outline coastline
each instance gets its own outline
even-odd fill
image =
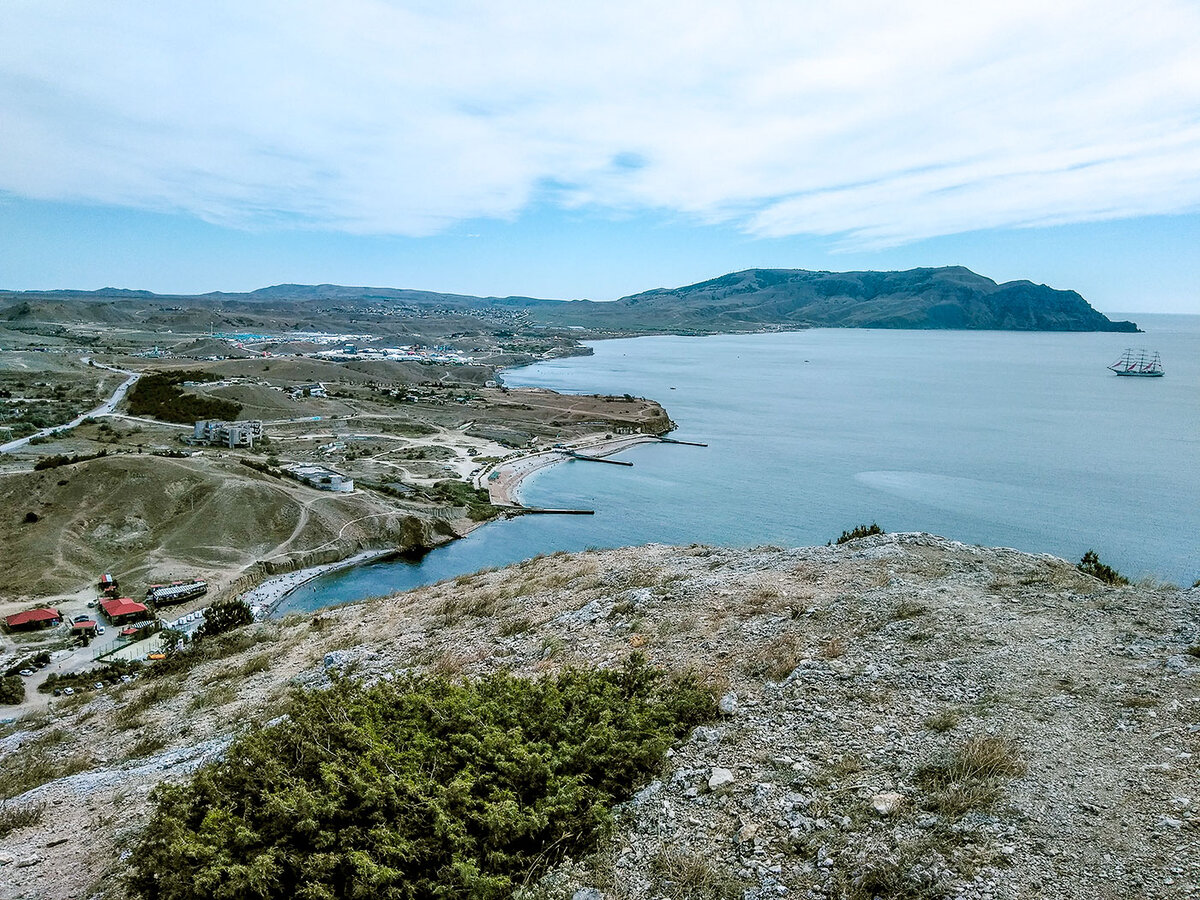
[[[520,498],[520,490],[524,481],[537,472],[550,466],[568,461],[572,458],[561,450],[582,452],[595,457],[606,457],[640,444],[660,442],[661,438],[655,435],[637,434],[610,438],[588,439],[562,445],[560,449],[538,451],[496,464],[475,476],[473,480],[476,487],[487,490],[491,504],[503,508],[523,508]]]
[[[269,578],[237,596],[249,605],[256,620],[270,618],[280,603],[297,588],[319,576],[397,555],[400,551],[394,548],[362,551],[339,561],[304,568]],[[500,464],[478,475],[474,480],[477,487],[488,489],[492,504],[509,509],[521,509],[519,490],[523,482],[534,473],[555,464],[567,461],[571,458],[557,450],[547,450],[525,455]],[[654,435],[639,434],[580,441],[563,447],[598,457],[605,457],[643,443],[658,443],[660,438]],[[464,538],[481,523],[471,523],[456,539]],[[491,472],[502,473],[495,481],[487,481]]]
[[[256,620],[268,618],[283,599],[301,585],[323,574],[382,559],[397,554],[399,550],[391,549],[366,550],[335,562],[300,569],[266,579],[250,589],[238,595],[238,599],[248,604]]]

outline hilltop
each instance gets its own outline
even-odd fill
[[[1037,331],[1138,331],[1132,322],[1114,322],[1092,308],[1079,294],[1019,280],[999,284],[962,266],[887,272],[830,272],[799,270],[751,269],[679,288],[645,291],[608,304],[573,303],[569,308],[543,307],[538,313],[544,320],[620,330],[713,331],[746,330],[754,326],[802,326],[916,329],[987,329]]]
[[[124,856],[149,813],[148,790],[220,756],[238,729],[277,718],[290,688],[315,691],[339,676],[379,683],[413,670],[467,679],[504,671],[533,679],[568,667],[615,668],[635,650],[670,671],[696,673],[721,699],[721,716],[672,747],[660,773],[618,809],[611,835],[586,856],[555,861],[525,896],[693,900],[784,897],[1158,898],[1194,896],[1200,884],[1200,658],[1200,591],[1151,584],[1111,587],[1051,556],[969,546],[928,534],[872,535],[837,547],[732,549],[654,546],[546,557],[335,610],[244,627],[189,670],[52,701],[50,713],[15,723],[0,741],[0,780],[13,808],[44,805],[41,820],[10,833],[0,856],[0,898],[120,897]],[[47,762],[30,772],[30,753]]]

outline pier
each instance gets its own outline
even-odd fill
[[[596,511],[588,509],[550,508],[529,507],[518,505],[498,507],[507,515],[543,514],[566,515],[594,515]]]
[[[709,446],[705,443],[681,440],[664,437],[660,437],[658,442],[673,444],[700,447],[706,447]]]
[[[586,455],[570,450],[561,450],[560,452],[573,459],[597,462],[629,467],[633,466],[632,462],[611,459],[595,456]]]

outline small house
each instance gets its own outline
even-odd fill
[[[5,622],[7,628],[11,631],[30,631],[59,625],[63,620],[61,613],[54,607],[43,607],[29,610],[6,617]]]
[[[114,624],[137,621],[149,618],[150,614],[146,606],[127,597],[102,601],[100,605],[106,617]]]

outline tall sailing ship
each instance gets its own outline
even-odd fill
[[[1108,366],[1110,370],[1121,376],[1162,377],[1164,372],[1158,351],[1152,353],[1143,349],[1135,350],[1131,348],[1127,348],[1119,360]]]

